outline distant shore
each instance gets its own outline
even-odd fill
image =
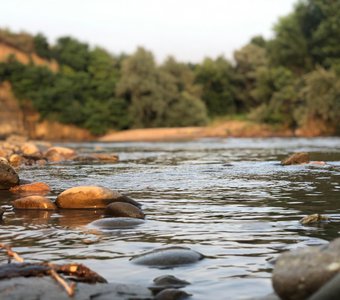
[[[202,138],[206,138],[245,137],[291,137],[296,136],[296,133],[291,130],[283,128],[277,128],[264,124],[260,124],[247,121],[230,120],[210,125],[206,127],[189,127],[167,128],[157,128],[135,129],[131,129],[123,131],[113,131],[99,138],[98,141],[105,142],[122,142],[145,141],[165,141],[188,140],[192,140]],[[309,135],[303,134],[300,136],[307,136]]]

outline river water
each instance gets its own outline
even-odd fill
[[[74,210],[54,212],[21,212],[7,211],[0,227],[0,241],[10,243],[25,259],[33,261],[49,260],[55,262],[77,262],[84,263],[110,281],[151,285],[152,279],[160,275],[171,274],[192,283],[184,289],[193,295],[191,299],[249,299],[264,296],[272,292],[271,275],[274,260],[283,251],[311,245],[320,245],[339,236],[340,226],[340,138],[294,139],[208,139],[186,142],[142,143],[99,143],[63,144],[82,153],[100,152],[117,153],[121,159],[118,163],[85,164],[70,162],[42,167],[36,166],[25,167],[19,171],[20,178],[45,182],[51,186],[52,192],[47,196],[53,199],[66,188],[82,185],[101,185],[121,192],[142,203],[146,218],[146,223],[131,229],[104,231],[91,230],[85,225],[101,217],[101,211],[82,211]],[[185,246],[202,253],[208,257],[197,263],[168,269],[153,268],[133,264],[128,260],[131,256],[164,246]],[[311,160],[327,160],[328,166],[299,165],[282,167],[278,162],[285,156],[296,151],[308,151],[311,155]],[[315,226],[301,226],[298,219],[313,213],[321,213],[333,218],[331,223]],[[0,196],[1,206],[8,209],[13,196],[4,193]],[[0,254],[0,260],[5,261],[5,254]]]

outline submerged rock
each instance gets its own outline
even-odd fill
[[[106,218],[100,219],[92,222],[87,226],[92,227],[96,227],[102,229],[118,229],[131,228],[139,225],[144,223],[145,221],[140,219],[132,218],[119,217],[117,218]]]
[[[66,190],[59,194],[56,201],[56,205],[60,208],[71,208],[86,209],[105,208],[107,205],[123,196],[116,191],[113,191],[107,188],[99,186],[78,186]]]
[[[119,202],[115,202],[110,204],[105,208],[105,210],[104,214],[107,216],[118,217],[123,217],[136,218],[143,219],[146,217],[145,216],[141,209],[129,203]]]
[[[19,177],[15,170],[8,164],[0,160],[0,190],[3,189],[8,189],[14,186],[18,185],[19,181]]]
[[[37,183],[33,183],[18,185],[11,188],[10,187],[10,192],[15,193],[35,193],[44,194],[50,191],[50,187],[46,184],[42,182],[35,182]]]
[[[185,287],[185,286],[190,284],[190,283],[184,280],[182,280],[172,275],[163,275],[154,279],[154,285],[150,286],[149,285],[149,289],[153,291],[154,295],[165,289],[169,289],[169,288],[173,289],[177,289]]]
[[[0,299],[13,300],[32,300],[36,299],[43,300],[68,300],[72,299],[77,300],[88,300],[92,299],[99,300],[129,300],[133,299],[148,300],[153,299],[150,291],[144,287],[132,284],[109,283],[105,284],[95,284],[77,283],[76,291],[75,295],[71,298],[67,295],[64,289],[54,280],[48,276],[43,277],[31,277],[27,278],[23,277],[9,279],[9,280],[0,280]]]
[[[298,152],[300,153],[295,153],[291,155],[287,158],[281,161],[281,165],[288,165],[303,164],[308,163],[310,162],[309,155],[308,153],[302,152]]]
[[[299,249],[284,253],[278,258],[272,275],[273,287],[282,300],[295,300],[306,299],[314,293],[336,274],[340,273],[340,237],[325,246],[317,247],[310,247],[303,249]]]
[[[169,247],[167,248],[163,248],[144,253],[131,258],[130,260],[134,263],[142,265],[155,266],[164,267],[175,266],[194,263],[204,258],[203,255],[189,248],[183,247]]]
[[[186,291],[175,289],[169,288],[163,290],[156,295],[154,299],[157,300],[179,300],[186,299],[192,295],[185,292]]]
[[[34,209],[39,210],[37,209],[44,210],[56,210],[57,207],[55,205],[52,201],[42,196],[30,196],[22,198],[13,201],[12,204],[15,209]]]
[[[315,224],[325,222],[329,222],[330,220],[331,219],[327,216],[326,216],[319,214],[313,214],[304,217],[299,221],[302,225]]]

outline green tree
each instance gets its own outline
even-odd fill
[[[35,52],[41,57],[46,59],[50,60],[52,56],[52,53],[48,42],[46,37],[42,34],[40,33],[36,35],[33,40]]]

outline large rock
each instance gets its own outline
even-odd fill
[[[141,209],[129,203],[119,202],[115,202],[110,204],[105,208],[105,212],[104,212],[106,216],[117,217],[121,217],[136,218],[143,219],[146,217],[145,216]]]
[[[116,229],[123,229],[132,228],[139,225],[144,223],[144,220],[133,218],[120,217],[116,217],[114,218],[105,218],[93,221],[87,226],[92,227],[93,227],[101,229],[109,229],[107,230]]]
[[[77,300],[88,300],[92,299],[99,300],[125,300],[132,299],[149,300],[153,299],[150,291],[144,287],[132,284],[109,283],[107,284],[93,284],[77,283],[76,292],[73,297],[69,297],[61,286],[54,280],[47,276],[42,277],[32,277],[26,278],[22,277],[5,280],[0,280],[0,299],[13,300],[37,300],[68,300],[72,299]]]
[[[0,190],[3,189],[8,189],[14,186],[18,185],[19,181],[19,177],[18,175],[12,167],[8,164],[0,160]]]
[[[187,299],[192,295],[185,292],[186,291],[170,288],[166,289],[165,289],[160,292],[155,296],[154,300],[182,300]]]
[[[142,265],[154,266],[167,267],[194,263],[204,258],[203,255],[189,248],[181,247],[170,247],[164,248],[154,250],[131,258],[130,260],[134,263]]]
[[[117,191],[113,191],[107,188],[99,186],[79,186],[72,188],[68,189],[58,195],[56,202],[57,206],[61,208],[69,208],[88,209],[105,208],[109,204],[123,196]]]
[[[15,209],[31,209],[50,210],[54,210],[57,208],[53,202],[47,198],[46,198],[42,196],[27,196],[13,201],[12,204]]]
[[[306,299],[314,293],[336,274],[340,273],[340,237],[325,246],[300,249],[284,253],[277,260],[272,276],[273,286],[277,294],[284,300],[299,300]]]
[[[71,159],[76,156],[76,151],[70,148],[62,147],[52,147],[48,149],[45,154],[46,159],[51,162],[59,162],[65,160]]]
[[[281,165],[289,165],[302,164],[309,163],[310,161],[309,154],[304,152],[298,152],[300,153],[295,153],[291,155],[287,158],[281,161]]]

